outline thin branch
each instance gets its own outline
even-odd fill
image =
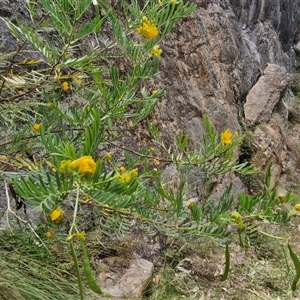
[[[6,215],[8,227],[11,228],[10,224],[9,223],[9,213],[10,213],[20,221],[29,227],[29,228],[35,236],[43,246],[49,253],[51,253],[40,237],[35,231],[29,222],[23,219],[14,212],[11,208],[10,203],[11,203],[9,194],[8,190],[8,186],[6,180],[5,182],[5,190],[7,201],[7,210]]]

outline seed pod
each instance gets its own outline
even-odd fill
[[[87,278],[88,285],[93,292],[100,294],[102,294],[102,292],[100,288],[97,284],[92,274],[92,272],[89,259],[87,253],[85,245],[83,240],[80,240],[80,242],[83,254],[83,265],[85,274]]]

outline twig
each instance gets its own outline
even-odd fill
[[[261,296],[255,291],[250,289],[245,289],[248,291],[254,294],[261,299],[265,300],[269,300],[268,299]]]
[[[7,201],[7,209],[6,216],[8,227],[11,228],[10,224],[9,223],[9,213],[10,213],[20,221],[29,227],[29,228],[35,236],[40,242],[46,250],[50,253],[51,253],[50,251],[44,243],[39,236],[35,231],[29,222],[23,219],[19,216],[11,209],[10,202],[10,197],[9,195],[7,182],[5,180],[4,185],[5,183],[5,189]]]

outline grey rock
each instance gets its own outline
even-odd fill
[[[130,267],[123,272],[123,274],[119,272],[115,273],[112,271],[104,272],[106,271],[101,272],[98,278],[99,285],[100,285],[103,292],[104,293],[112,297],[116,297],[130,299],[134,299],[140,297],[142,293],[146,287],[152,275],[153,269],[153,263],[150,262],[142,258],[136,258],[130,262]]]
[[[245,120],[248,125],[253,126],[260,123],[269,121],[273,111],[275,107],[279,102],[282,98],[286,90],[288,84],[291,77],[287,72],[285,68],[274,64],[268,64],[263,74],[259,79],[257,83],[253,86],[246,98],[246,102],[244,106]]]

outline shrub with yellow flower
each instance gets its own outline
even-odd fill
[[[231,144],[232,142],[232,138],[233,134],[231,133],[229,129],[224,130],[221,134],[221,138],[222,144],[224,146],[226,144]]]
[[[146,16],[143,16],[142,20],[142,24],[137,30],[137,32],[143,36],[147,39],[152,39],[156,37],[159,33],[159,31],[157,27],[151,21],[150,22]]]

